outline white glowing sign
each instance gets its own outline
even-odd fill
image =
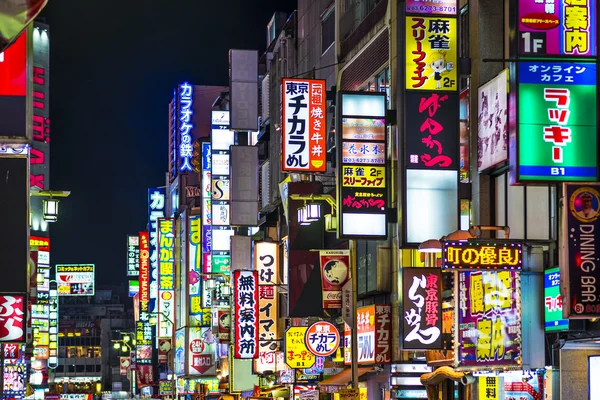
[[[179,119],[181,124],[179,128],[180,136],[180,142],[179,147],[180,157],[183,161],[179,171],[193,171],[193,168],[190,162],[193,155],[192,137],[191,137],[190,133],[194,126],[192,122],[192,118],[193,112],[192,108],[193,102],[193,87],[186,82],[179,86]]]

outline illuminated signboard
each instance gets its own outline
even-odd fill
[[[193,151],[191,131],[194,127],[192,120],[193,112],[193,87],[186,82],[179,86],[179,131],[180,135],[179,150],[179,155],[182,160],[182,164],[180,167],[180,171],[185,172],[189,171],[192,172],[193,168],[190,162],[193,156]]]
[[[342,150],[338,154],[338,163],[341,174],[338,174],[338,185],[341,189],[338,194],[338,238],[353,238],[375,239],[387,237],[387,222],[386,211],[388,204],[386,149],[387,145],[385,131],[386,98],[384,93],[340,92],[338,102],[341,106],[338,124],[343,128],[337,131],[337,140]]]
[[[0,127],[0,137],[19,137],[19,141],[28,136],[27,123],[27,109],[26,98],[28,89],[27,84],[31,77],[31,70],[27,67],[31,61],[28,57],[29,47],[28,36],[33,31],[29,28],[24,30],[14,42],[2,52],[0,52],[0,100],[3,104],[0,108],[0,119],[2,123]]]
[[[280,338],[278,328],[278,286],[272,285],[260,285],[261,280],[259,277],[258,299],[259,297],[259,359],[264,361],[275,358],[275,352],[279,347]]]
[[[23,295],[0,295],[0,307],[3,311],[0,323],[0,342],[25,342],[25,327],[27,318],[26,313],[26,297]]]
[[[391,349],[392,345],[391,318],[391,305],[381,305],[377,304],[358,308],[356,312],[356,318],[358,337],[358,364],[388,364],[392,362]],[[344,352],[344,363],[347,365],[351,364],[351,333],[349,325],[345,323]]]
[[[455,15],[457,11],[457,0],[406,0],[406,13],[423,14],[432,15],[436,14],[449,15]]]
[[[139,236],[127,236],[127,276],[139,276],[140,250]]]
[[[596,55],[596,0],[554,0],[550,1],[526,0],[519,0],[518,8],[519,52],[523,55],[535,56],[544,55],[586,56],[590,57]]]
[[[440,169],[459,170],[459,136],[457,119],[458,101],[458,93],[412,92],[406,91],[406,133],[405,137],[406,153],[406,168],[419,169]]]
[[[596,112],[596,64],[547,61],[523,61],[518,64],[518,127],[515,162],[516,174],[512,174],[519,181],[594,181],[598,178],[597,163]]]
[[[55,369],[58,365],[58,325],[59,303],[58,293],[55,287],[51,287],[49,294],[49,317],[48,321],[49,343],[49,356],[47,362],[48,368]]]
[[[28,368],[27,363],[23,362],[24,363],[12,363],[3,365],[3,393],[6,398],[24,398],[28,380],[27,377],[28,373],[27,372]]]
[[[442,312],[441,308],[442,280],[441,270],[434,268],[402,268],[403,290],[403,330],[402,343],[403,349],[440,349],[442,345]]]
[[[173,331],[174,310],[175,306],[174,295],[175,243],[175,221],[172,219],[158,219],[158,226],[159,269],[158,302],[158,335],[162,337],[172,337]]]
[[[46,237],[35,236],[31,235],[30,238],[30,247],[36,247],[39,249],[37,250],[49,251],[50,249],[50,239]]]
[[[406,46],[405,51],[406,89],[413,90],[433,90],[454,91],[458,90],[457,77],[457,27],[456,18],[406,16]]]
[[[478,124],[478,163],[477,170],[480,172],[495,166],[505,161],[508,157],[508,111],[507,96],[509,77],[507,68],[491,80],[483,85],[478,90],[478,114],[477,118]],[[461,125],[463,122],[461,118]]]
[[[236,270],[233,275],[234,305],[234,312],[235,342],[234,346],[235,350],[234,355],[236,359],[252,359],[257,357],[259,352],[259,347],[258,343],[259,319],[258,280],[258,273],[255,271],[241,270]]]
[[[443,268],[450,269],[476,270],[481,269],[501,269],[520,270],[522,267],[522,244],[515,242],[496,240],[491,241],[487,240],[476,241],[473,240],[469,241],[445,241],[443,248]]]
[[[158,253],[158,218],[165,218],[165,200],[166,192],[165,187],[149,188],[148,199],[148,214],[150,253],[149,295],[149,307],[148,311],[153,312],[158,311],[157,305],[158,293],[158,262],[159,258]]]
[[[188,364],[187,375],[215,375],[216,366],[215,365],[215,359],[217,342],[211,331],[211,327],[190,327],[188,334]]]
[[[327,321],[318,321],[309,326],[305,334],[305,343],[309,351],[315,355],[323,357],[329,356],[335,353],[340,343],[340,334],[337,328],[331,323]]]
[[[515,271],[479,271],[477,272],[460,272],[457,284],[458,288],[458,333],[457,348],[454,352],[458,362],[459,367],[467,369],[477,368],[488,369],[502,369],[506,367],[519,366],[519,361],[521,357],[521,341],[520,288],[519,273]]]
[[[56,264],[56,278],[58,294],[60,296],[94,296],[94,286],[95,278],[94,276],[95,264]]]
[[[311,172],[325,172],[327,168],[326,159],[326,80],[292,79],[283,78],[281,85],[282,117],[283,140],[282,171]]]
[[[559,268],[553,268],[545,271],[544,274],[544,296],[545,318],[545,331],[554,331],[569,330],[569,319],[563,319],[563,300],[560,291],[560,287],[561,277]]]
[[[598,268],[598,233],[600,229],[600,184],[595,183],[581,184],[564,183],[563,188],[563,224],[565,231],[570,234],[563,236],[564,242],[563,262],[561,266],[561,279],[564,279],[565,297],[563,303],[566,309],[565,314],[571,319],[582,318],[600,318],[600,268]]]
[[[150,265],[149,234],[148,232],[139,232],[140,253],[139,278],[139,296],[140,312],[148,312],[149,308],[150,292],[149,288],[150,278]]]
[[[274,242],[254,242],[254,267],[257,272],[258,270],[259,278],[259,285],[279,285],[279,245]]]
[[[288,367],[298,369],[311,368],[315,363],[317,357],[309,351],[305,343],[305,337],[308,327],[290,327],[285,332],[284,338],[285,350],[285,362]]]
[[[188,247],[188,275],[189,311],[189,315],[196,315],[202,312],[202,275],[202,250],[201,246],[202,238],[202,223],[201,216],[190,216],[189,236]]]

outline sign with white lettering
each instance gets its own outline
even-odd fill
[[[600,269],[595,265],[598,261],[597,256],[596,243],[599,239],[600,223],[598,210],[600,206],[600,183],[591,183],[583,185],[565,183],[563,187],[564,198],[563,203],[565,227],[564,244],[563,262],[561,266],[561,276],[567,284],[565,288],[566,296],[563,309],[563,316],[570,318],[597,318],[600,314]]]

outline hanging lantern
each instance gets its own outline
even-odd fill
[[[48,222],[56,222],[58,218],[58,208],[59,200],[51,198],[43,200],[43,219]]]

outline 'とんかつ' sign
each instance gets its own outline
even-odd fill
[[[282,171],[325,172],[327,167],[326,160],[326,88],[326,81],[322,80],[298,79],[283,79],[281,84],[283,143]]]
[[[285,348],[285,362],[290,368],[299,369],[310,368],[316,363],[316,356],[308,350],[305,342],[305,338],[308,327],[290,327],[285,332],[284,340]]]
[[[489,241],[485,240],[483,241],[446,241],[443,246],[444,256],[443,267],[447,269],[460,269],[467,270],[490,269],[503,269],[520,270],[522,266],[522,244],[515,242]]]
[[[308,350],[317,356],[325,357],[335,353],[340,344],[340,335],[338,330],[332,323],[325,321],[318,321],[310,326],[306,331],[305,342]]]
[[[517,181],[595,181],[598,175],[597,166],[596,109],[597,100],[596,87],[596,64],[549,61],[525,61],[518,64],[518,126],[516,154],[511,163],[516,162],[516,170],[514,175]]]
[[[520,339],[521,332],[519,296],[519,273],[514,271],[476,271],[478,272],[459,272],[458,291],[458,304],[459,322],[458,337],[459,349],[455,352],[460,367],[503,368],[507,366],[517,365],[521,354]]]

